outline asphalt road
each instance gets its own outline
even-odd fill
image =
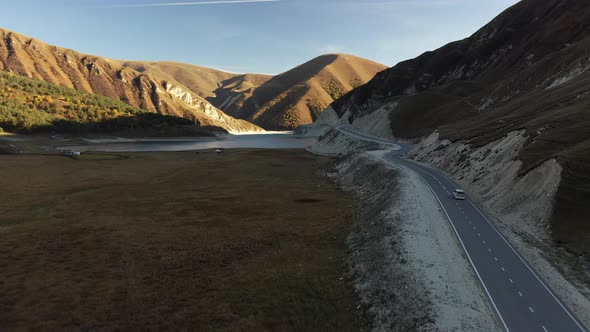
[[[446,215],[470,263],[472,268],[502,327],[507,331],[557,331],[561,332],[572,331],[587,331],[525,260],[500,233],[486,216],[468,197],[464,200],[455,200],[451,194],[454,189],[461,188],[441,172],[431,167],[402,158],[402,155],[410,150],[411,145],[373,138],[353,132],[346,128],[340,126],[337,130],[352,136],[393,146],[395,150],[386,155],[386,159],[390,160],[418,173],[430,188]]]

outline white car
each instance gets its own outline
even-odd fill
[[[459,189],[455,189],[452,194],[454,198],[454,199],[459,200],[464,200],[465,198],[465,192],[463,190]]]

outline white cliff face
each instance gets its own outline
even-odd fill
[[[445,139],[440,139],[439,133],[435,132],[423,139],[411,153],[412,158],[429,163],[447,172],[467,189],[478,197],[486,205],[496,212],[519,232],[525,232],[538,239],[549,239],[548,227],[556,193],[561,180],[562,168],[556,160],[552,159],[521,175],[522,162],[517,159],[527,139],[525,130],[511,132],[502,138],[481,147],[473,147],[466,141],[451,142]],[[358,116],[352,123],[348,123],[348,113],[339,118],[331,107],[322,113],[313,125],[306,126],[307,133],[315,132],[324,135],[331,129],[340,126],[349,126],[351,130],[370,136],[390,139],[394,139],[390,127],[389,114],[397,108],[397,103],[392,102],[369,114]],[[323,147],[331,153],[342,153],[351,149],[358,150],[348,137],[343,138],[327,135],[316,144],[319,150]],[[340,147],[331,151],[328,147]]]
[[[326,134],[330,129],[335,128],[339,126],[347,126],[351,124],[348,121],[349,116],[349,112],[344,113],[342,117],[339,117],[335,110],[330,105],[327,109],[320,113],[317,119],[314,123],[306,125],[300,126],[297,130],[299,133],[308,135],[319,136]]]
[[[414,149],[411,153],[411,157],[418,160],[427,162],[449,173],[456,180],[478,197],[484,204],[499,215],[514,230],[522,234],[527,234],[539,240],[545,240],[549,239],[548,227],[554,201],[561,178],[562,168],[555,159],[550,159],[523,175],[519,175],[523,163],[517,158],[527,139],[525,130],[510,133],[504,137],[481,147],[475,148],[462,141],[452,143],[447,140],[439,140],[438,133],[433,133]]]
[[[376,111],[356,117],[351,124],[349,121],[350,117],[350,112],[348,109],[340,118],[331,105],[319,115],[317,120],[313,124],[301,126],[297,131],[303,134],[314,135],[318,136],[326,134],[329,130],[341,126],[348,126],[356,132],[365,134],[371,136],[389,139],[393,138],[389,118],[390,112],[396,108],[398,104],[397,102],[392,102],[384,105]]]
[[[222,115],[221,116],[220,112],[213,108],[212,105],[208,104],[207,103],[204,107],[204,111],[206,115],[210,117],[211,119],[215,121],[226,122]]]
[[[257,126],[243,120],[236,119],[224,113],[207,102],[201,100],[190,92],[178,86],[176,86],[166,81],[163,86],[167,92],[175,99],[181,101],[185,104],[197,114],[197,116],[201,115],[203,124],[217,126],[223,128],[232,134],[236,134],[248,132],[263,132],[264,130]],[[155,90],[159,93],[158,89]]]
[[[325,125],[330,126],[334,126],[347,125],[349,124],[347,119],[348,117],[346,113],[341,117],[339,117],[335,110],[330,105],[327,109],[320,113],[317,120],[314,124],[321,126]]]
[[[396,108],[398,104],[397,102],[391,102],[393,103],[386,104],[377,110],[368,114],[356,117],[350,126],[353,131],[365,134],[370,136],[374,136],[388,139],[392,139],[393,137],[390,124],[389,117],[390,112]]]
[[[574,79],[583,74],[590,69],[590,57],[589,57],[571,69],[565,72],[560,73],[558,77],[555,77],[551,84],[548,85],[546,89],[551,89],[562,85]]]
[[[221,104],[219,108],[223,110],[224,110],[231,107],[242,95],[241,93],[237,93],[237,94],[233,96],[227,97],[225,101]]]
[[[177,86],[173,86],[173,85],[167,82],[165,84],[164,82],[164,87],[168,93],[169,93],[176,98],[181,100],[190,106],[194,106],[193,103],[194,99],[191,93]]]

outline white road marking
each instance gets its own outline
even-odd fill
[[[523,294],[519,291],[518,293],[520,297],[523,297]]]
[[[431,174],[427,172],[423,172],[427,174],[437,182],[438,182],[445,191],[446,192],[450,195],[451,194],[441,182],[440,184],[440,181]],[[434,191],[431,186],[431,190],[433,191],[434,194]],[[420,172],[416,172],[419,174],[420,176]],[[441,204],[442,206],[442,203]]]
[[[529,309],[533,314],[534,312],[534,311],[532,307],[529,307]]]
[[[489,247],[488,250],[489,252],[493,252],[492,251]]]
[[[513,284],[514,283],[512,279],[509,278],[509,280],[508,278],[509,282]]]
[[[495,259],[493,260],[498,261],[498,258],[496,257],[493,258]]]
[[[486,244],[486,241],[484,240],[481,241],[485,244]]]
[[[480,237],[482,235],[479,233],[477,233],[477,236]]]
[[[501,270],[505,272],[505,270],[502,266],[501,269]]]
[[[546,327],[542,325],[543,326],[541,326],[544,331],[544,332],[548,332],[547,328]]]

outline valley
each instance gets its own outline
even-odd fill
[[[589,331],[590,312],[590,6],[583,0],[514,0],[461,4],[445,1],[422,6],[412,3],[312,2],[223,0],[123,5],[98,9],[113,15],[91,17],[72,6],[93,27],[118,35],[107,43],[95,32],[92,39],[71,34],[55,40],[132,59],[136,49],[155,61],[119,60],[52,45],[9,29],[0,28],[0,224],[0,267],[6,274],[0,282],[0,330],[345,331]],[[384,54],[393,61],[388,66],[347,52],[384,60]],[[169,55],[212,66],[166,60]],[[114,30],[124,22],[136,20],[133,29]],[[256,74],[266,68],[282,68],[270,74]],[[398,54],[413,54],[400,61]]]

